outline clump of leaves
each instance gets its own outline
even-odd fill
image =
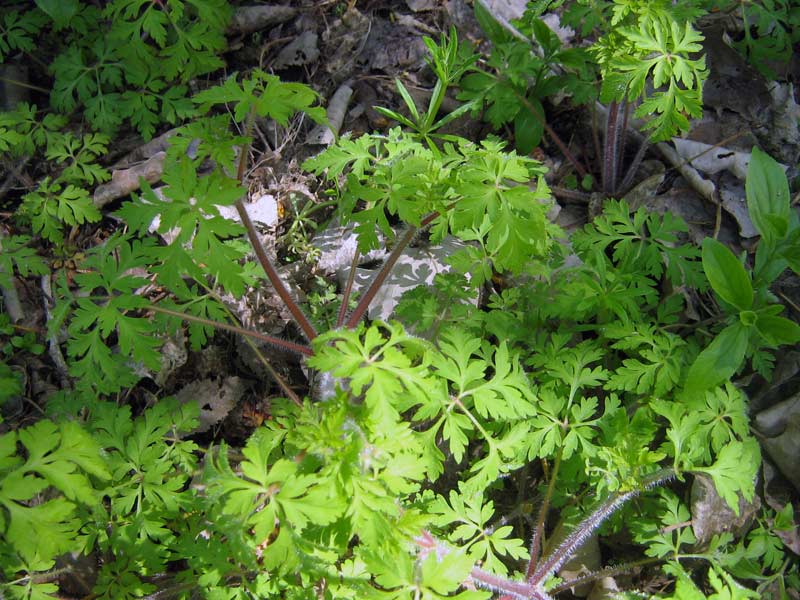
[[[453,137],[438,147],[434,136],[400,131],[341,140],[304,165],[330,182],[342,221],[353,224],[362,253],[388,239],[394,243],[388,259],[351,314],[340,311],[333,329],[320,333],[289,294],[261,244],[243,202],[246,146],[236,164],[234,150],[248,139],[230,132],[228,115],[200,119],[175,135],[165,165],[165,198],[149,188],[118,212],[130,228],[89,253],[73,285],[61,277],[52,331],[67,325],[69,365],[77,387],[49,403],[52,419],[0,437],[0,552],[4,558],[2,590],[14,597],[41,597],[56,590],[47,580],[56,554],[71,548],[103,558],[93,592],[100,598],[134,598],[163,592],[182,597],[301,597],[313,589],[341,597],[486,598],[491,590],[541,600],[572,582],[553,588],[552,575],[594,531],[622,529],[633,513],[642,514],[634,534],[652,558],[663,559],[679,593],[703,579],[721,595],[735,590],[733,577],[749,579],[754,571],[718,557],[726,552],[767,564],[773,581],[784,582],[782,550],[762,551],[722,538],[702,567],[673,564],[691,552],[686,509],[667,492],[634,508],[623,503],[666,477],[709,476],[723,499],[737,512],[740,498],[752,499],[761,454],[747,426],[745,397],[729,383],[699,391],[686,383],[704,339],[680,329],[681,286],[718,287],[698,251],[679,247],[680,219],[629,212],[623,203],[611,204],[596,225],[575,236],[576,266],[564,266],[565,250],[551,239],[559,231],[545,220],[549,196],[541,164],[506,150],[496,138],[478,144]],[[197,406],[163,398],[134,418],[130,409],[100,400],[136,383],[142,368],[159,369],[158,335],[182,324],[188,322],[191,343],[199,348],[215,328],[226,328],[292,350],[330,384],[324,396],[299,397],[289,386],[271,403],[270,416],[238,452],[224,444],[203,450],[184,436],[194,428]],[[454,272],[440,279],[434,292],[416,290],[401,315],[421,305],[420,319],[437,333],[431,341],[415,336],[398,321],[362,323],[363,314],[402,250],[426,230],[434,241],[450,234],[475,243],[451,260]],[[256,71],[249,77],[234,76],[194,98],[202,111],[229,103],[238,121],[267,115],[284,124],[298,110],[324,121],[313,90]],[[220,294],[240,295],[257,280],[240,239],[246,233],[262,268],[308,340],[306,344],[280,340],[228,323]],[[518,509],[506,499],[511,488],[542,498],[542,511],[529,532],[490,522],[497,507]],[[758,213],[776,230],[755,270],[795,260],[780,244],[793,227],[781,219],[782,204]],[[545,522],[555,515],[575,525],[551,553],[544,550]],[[38,516],[54,535],[44,541],[12,535]],[[158,245],[146,232],[155,217],[178,237],[171,245]],[[170,294],[156,305],[136,291],[152,280]],[[486,306],[467,307],[465,288],[489,293]],[[244,225],[222,219],[218,204],[235,204]],[[536,485],[525,483],[521,473],[540,464],[548,467]],[[216,166],[210,174],[198,172],[209,157]],[[526,532],[534,536],[530,552],[523,551]]]

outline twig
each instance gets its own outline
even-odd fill
[[[61,384],[63,388],[71,388],[68,373],[68,367],[61,352],[57,332],[53,331],[47,335],[48,353],[55,366],[58,373]],[[52,320],[52,314],[50,304],[53,298],[50,276],[50,274],[46,274],[41,277],[41,288],[43,292],[43,302],[47,324]]]
[[[13,271],[8,274],[10,281],[10,286],[0,286],[0,291],[4,300],[5,308],[13,323],[24,320],[24,314],[15,283]],[[0,229],[0,252],[2,252],[2,241],[5,236],[3,229]],[[4,272],[0,265],[0,275]]]

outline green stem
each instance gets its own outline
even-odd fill
[[[48,94],[50,94],[51,90],[38,86],[14,79],[12,78],[0,76],[0,81],[11,84],[17,86]]]

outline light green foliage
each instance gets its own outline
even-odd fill
[[[449,500],[438,495],[430,507],[436,525],[453,530],[448,537],[452,544],[465,548],[471,560],[475,562],[480,561],[484,567],[499,574],[507,574],[508,570],[500,557],[505,556],[514,559],[524,559],[528,554],[528,550],[519,538],[511,537],[513,528],[509,525],[493,526],[490,522],[494,517],[496,521],[494,504],[491,500],[487,501],[480,490],[469,493],[462,489],[458,492],[451,490]]]
[[[588,253],[593,249],[611,252],[612,259],[621,269],[643,273],[658,280],[663,276],[674,286],[686,285],[703,291],[705,283],[697,258],[701,255],[697,249],[687,244],[678,244],[679,236],[689,231],[684,221],[668,212],[661,216],[640,207],[632,214],[626,201],[611,200],[604,204],[604,212],[571,238],[576,251]],[[631,268],[635,263],[636,269]]]
[[[800,273],[800,265],[796,259],[800,228],[796,215],[790,211],[788,184],[780,166],[771,157],[754,147],[746,182],[747,203],[754,224],[762,237],[756,252],[754,269],[750,270],[724,245],[712,239],[704,240],[702,250],[703,268],[714,291],[721,301],[725,326],[697,358],[691,368],[686,384],[688,390],[700,390],[713,386],[734,375],[741,367],[746,357],[751,357],[754,367],[765,376],[771,371],[771,355],[764,351],[800,341],[800,325],[780,315],[784,307],[775,303],[769,289],[770,284],[788,267]]]
[[[476,17],[493,44],[492,54],[487,63],[493,71],[482,71],[464,77],[462,99],[477,99],[489,105],[485,117],[495,127],[513,121],[518,148],[526,153],[539,143],[543,131],[544,111],[541,102],[546,96],[567,92],[577,104],[596,98],[595,71],[590,65],[597,63],[602,79],[599,96],[603,103],[642,100],[635,113],[639,118],[651,117],[644,129],[651,129],[650,140],[664,140],[689,128],[688,118],[702,115],[702,87],[707,75],[704,57],[695,58],[703,38],[692,26],[693,21],[704,12],[688,2],[675,5],[667,0],[644,2],[628,0],[602,1],[576,0],[567,4],[563,19],[565,23],[579,30],[583,36],[595,34],[597,39],[588,49],[579,47],[563,49],[558,38],[539,17],[547,10],[561,7],[563,1],[543,1],[530,3],[524,17],[512,24],[528,39],[522,40],[497,23],[481,2],[475,2]],[[554,75],[554,65],[563,75]]]
[[[63,391],[47,404],[50,418],[0,437],[0,593],[10,597],[43,600],[58,590],[48,574],[58,554],[71,550],[103,557],[92,593],[100,600],[167,594],[180,598],[263,598],[488,599],[490,592],[470,588],[477,563],[498,577],[518,570],[528,552],[516,516],[527,516],[525,493],[536,485],[565,522],[580,523],[569,539],[570,551],[612,514],[601,533],[629,528],[647,556],[664,559],[674,598],[703,598],[700,581],[711,598],[753,597],[767,581],[784,584],[788,562],[776,531],[792,526],[791,513],[766,514],[747,537],[716,536],[707,549],[696,549],[688,509],[671,489],[620,512],[622,500],[644,491],[669,468],[681,480],[707,475],[732,510],[754,495],[760,448],[749,432],[746,396],[727,380],[739,367],[738,350],[722,355],[720,345],[746,346],[742,357],[791,338],[768,287],[786,266],[797,268],[798,223],[788,208],[788,187],[768,157],[755,152],[747,187],[749,209],[762,236],[753,270],[716,241],[696,250],[683,243],[684,222],[610,201],[597,221],[572,236],[571,247],[551,242],[561,232],[544,218],[550,201],[541,163],[506,150],[497,138],[475,143],[452,136],[437,137],[436,96],[424,114],[406,98],[410,130],[343,138],[303,165],[329,182],[342,221],[354,222],[361,251],[395,242],[396,222],[437,242],[450,234],[470,243],[450,260],[453,271],[408,293],[396,313],[430,337],[418,338],[396,320],[336,329],[315,336],[305,366],[335,383],[324,399],[270,397],[269,417],[238,450],[224,444],[204,449],[187,437],[197,425],[198,405],[161,397],[136,413],[119,402],[144,372],[158,372],[162,337],[178,322],[153,310],[166,308],[218,322],[230,318],[220,296],[239,297],[255,282],[257,268],[245,265],[244,228],[222,217],[218,206],[232,205],[246,193],[235,173],[237,151],[248,139],[231,133],[230,114],[242,122],[261,115],[285,124],[300,110],[324,122],[314,91],[257,70],[201,92],[191,102],[200,113],[226,105],[231,112],[197,119],[172,136],[165,164],[163,195],[147,187],[117,212],[128,228],[88,252],[77,273],[57,276],[51,334],[67,329],[66,353],[75,391]],[[85,34],[85,40],[69,44],[54,76],[75,75],[56,84],[56,97],[112,128],[130,109],[142,134],[182,113],[146,99],[166,88],[185,101],[179,82],[214,68],[228,6],[219,0],[111,1],[102,11],[79,2],[39,1],[37,9],[5,19],[2,52],[21,50],[37,26]],[[109,140],[98,132],[62,133],[63,120],[24,104],[0,118],[15,157],[42,151],[59,169],[23,200],[32,232],[60,245],[65,228],[100,218],[85,188],[107,177],[97,163]],[[687,10],[669,4],[620,1],[587,8],[586,16],[622,25],[616,44],[646,46],[642,30],[680,54],[694,43]],[[725,313],[722,331],[714,341],[681,323],[684,289],[701,292],[711,287]],[[5,238],[0,267],[5,282],[47,270],[24,233]],[[429,46],[440,95],[472,67],[453,35]],[[662,78],[665,86],[699,84],[699,63],[686,62],[668,68],[657,59],[633,78]],[[547,54],[539,66],[573,60],[536,18],[543,3],[535,3],[526,23]],[[4,355],[41,351],[34,337],[17,335],[6,322],[0,332],[12,335]],[[190,342],[199,349],[215,329],[209,321],[188,324]],[[124,105],[131,86],[143,91],[142,104],[106,114],[103,102]],[[545,69],[538,73],[537,95],[563,85]],[[140,291],[153,283],[170,296],[154,307]],[[0,381],[22,391],[14,371],[0,361]],[[726,374],[710,383],[696,373],[710,362]],[[113,20],[112,35],[97,38],[98,15]],[[524,479],[534,461],[547,467],[538,483]],[[514,85],[528,86],[525,48]],[[155,243],[150,228],[176,235],[171,244]],[[43,24],[14,26],[8,24],[33,15]],[[153,59],[167,63],[164,71],[151,69]],[[480,308],[471,301],[488,289]],[[507,58],[519,52],[509,39]]]
[[[691,55],[702,50],[701,42],[703,38],[689,23],[676,21],[665,5],[663,13],[659,11],[654,15],[641,15],[628,27],[619,25],[614,29],[618,35],[609,47],[601,43],[598,54],[602,58],[603,80],[600,98],[603,102],[644,99],[634,114],[639,117],[654,116],[645,124],[645,129],[652,129],[650,139],[654,141],[667,140],[677,133],[689,129],[689,117],[696,118],[702,116],[702,87],[707,75],[704,56],[693,60]],[[646,85],[652,81],[655,92],[647,93]]]
[[[543,169],[537,161],[503,151],[503,144],[495,140],[488,140],[479,145],[458,138],[456,144],[446,144],[442,152],[435,152],[394,128],[388,135],[362,136],[357,142],[344,138],[336,145],[307,161],[303,166],[315,173],[326,173],[327,178],[334,179],[349,166],[348,185],[342,192],[341,212],[344,219],[355,221],[361,251],[365,252],[378,246],[378,235],[394,236],[387,216],[394,215],[417,227],[426,216],[436,214],[431,227],[436,240],[448,233],[475,240],[476,232],[498,271],[520,271],[525,264],[525,257],[544,252],[549,245],[548,235],[553,229],[546,224],[548,189],[542,177]],[[534,191],[523,183],[532,179],[538,181]],[[356,210],[358,200],[367,200],[366,208]]]
[[[291,116],[300,111],[304,112],[317,122],[321,123],[326,120],[324,108],[313,105],[319,97],[308,85],[283,82],[276,76],[270,75],[259,69],[255,69],[249,78],[237,83],[235,74],[225,80],[223,84],[195,95],[193,99],[202,113],[206,113],[213,105],[230,103],[233,107],[234,118],[238,121],[244,121],[251,111],[258,116],[270,118],[285,126]]]
[[[426,111],[421,114],[409,92],[400,80],[395,81],[398,91],[410,113],[407,117],[395,111],[380,107],[375,107],[379,112],[418,134],[420,140],[425,142],[433,151],[438,152],[433,139],[454,140],[455,136],[434,134],[435,131],[460,117],[469,110],[473,108],[472,103],[465,104],[440,119],[437,116],[449,86],[457,85],[463,76],[471,67],[478,57],[463,46],[459,46],[456,29],[452,26],[448,37],[442,35],[438,46],[430,37],[424,37],[423,41],[430,52],[429,65],[438,77]]]
[[[158,370],[160,363],[158,349],[162,343],[154,335],[156,328],[150,319],[137,315],[135,310],[148,307],[147,299],[132,293],[148,281],[142,277],[131,275],[129,271],[149,263],[147,250],[154,243],[131,242],[119,237],[112,237],[103,245],[95,248],[86,256],[85,271],[76,275],[76,283],[94,295],[87,297],[73,297],[65,286],[60,287],[64,296],[61,310],[69,309],[74,303],[73,315],[68,327],[70,335],[67,351],[71,360],[70,373],[79,380],[84,388],[94,388],[101,393],[110,393],[136,381],[130,366],[125,363],[130,359],[141,362],[145,367]],[[105,342],[112,336],[116,337],[119,352],[112,351]]]
[[[663,570],[676,580],[674,590],[670,595],[658,596],[674,600],[695,599],[699,600],[710,599],[718,600],[762,598],[768,596],[770,589],[785,588],[784,572],[791,559],[784,555],[783,545],[775,533],[778,528],[771,529],[760,522],[744,537],[734,544],[730,532],[714,536],[704,549],[697,548],[695,536],[692,531],[689,510],[674,493],[661,490],[658,501],[647,508],[656,519],[636,517],[631,527],[637,541],[648,544],[647,555],[668,560]],[[708,564],[707,581],[703,591],[698,587],[697,578],[693,579],[687,566],[690,560],[699,560]],[[742,581],[757,582],[757,588],[746,587]],[[775,514],[776,524],[787,511]]]
[[[98,442],[75,422],[68,422],[59,425],[44,419],[32,426],[0,436],[0,546],[5,582],[10,574],[20,571],[29,573],[51,569],[56,557],[62,553],[80,549],[82,521],[78,516],[80,507],[100,503],[101,495],[98,484],[110,478],[109,470],[100,456]],[[25,577],[13,583],[0,583],[0,589],[21,598],[31,594],[38,598],[56,590],[52,584],[34,582],[30,577]],[[49,490],[47,500],[40,497]]]
[[[526,154],[539,144],[544,130],[544,109],[541,102],[555,93],[567,93],[576,104],[583,104],[597,96],[592,82],[594,76],[589,53],[583,48],[563,48],[559,39],[539,18],[541,11],[529,9],[521,20],[514,25],[532,41],[527,43],[513,36],[498,23],[481,2],[475,2],[475,14],[482,28],[493,44],[492,52],[486,63],[487,69],[474,69],[461,80],[459,99],[468,100],[475,114],[486,106],[484,117],[496,130],[506,123],[513,123],[516,147],[521,153]],[[564,70],[563,76],[552,73],[554,65]]]
[[[86,189],[70,184],[63,185],[46,177],[39,185],[36,190],[27,194],[23,197],[23,204],[18,214],[25,219],[29,220],[34,233],[39,233],[45,238],[55,243],[60,243],[64,240],[62,229],[64,225],[77,225],[99,221],[100,213],[94,205]]]

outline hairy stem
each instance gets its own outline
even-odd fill
[[[619,124],[619,120],[620,105],[615,101],[609,105],[607,114],[603,163],[603,191],[608,195],[615,193],[618,168],[619,135],[620,129]]]
[[[576,551],[604,521],[626,502],[643,491],[660,484],[674,476],[674,470],[666,469],[655,473],[644,480],[639,488],[614,494],[605,499],[591,514],[578,524],[575,528],[541,565],[537,567],[533,575],[529,581],[533,584],[539,583],[561,567],[574,555]]]
[[[631,572],[635,569],[644,566],[652,564],[662,563],[666,560],[663,558],[648,558],[612,566],[580,576],[567,582],[555,586],[550,590],[553,595],[581,585],[592,582],[605,577],[613,577],[622,574]]]
[[[530,552],[530,558],[526,573],[526,580],[531,580],[537,565],[543,544],[544,526],[551,499],[553,495],[562,457],[562,445],[559,449],[557,454],[548,486],[538,514],[532,537]]]
[[[548,594],[537,585],[533,585],[529,583],[518,582],[507,578],[498,576],[475,566],[470,573],[470,577],[477,586],[494,591],[513,598],[521,600],[551,600],[551,596]]]

